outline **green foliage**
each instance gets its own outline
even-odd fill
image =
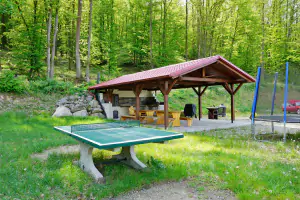
[[[43,18],[44,10],[41,6],[40,1],[27,2],[25,1],[22,5],[18,4],[13,6],[14,9],[10,21],[12,23],[12,27],[9,31],[5,33],[9,39],[12,53],[13,52],[12,56],[16,62],[17,66],[16,73],[26,75],[29,79],[33,79],[37,77],[41,77],[45,76],[42,69],[45,65],[44,59],[46,55],[44,50],[45,48],[46,37],[45,36],[45,28]]]
[[[76,86],[71,82],[66,82],[54,80],[49,80],[42,80],[30,81],[29,87],[30,91],[36,93],[34,92],[41,93],[39,92],[46,94],[56,93],[61,94],[67,94],[82,93],[87,90],[87,84],[78,85]]]
[[[91,51],[91,72],[94,68],[98,68],[107,80],[133,70],[124,70],[124,68],[135,68],[139,71],[150,68],[150,61],[152,60],[154,68],[185,61],[185,55],[186,31],[188,35],[187,44],[188,60],[192,60],[219,54],[247,72],[255,75],[257,65],[263,65],[272,71],[282,71],[282,65],[286,60],[299,68],[300,62],[299,43],[300,34],[299,11],[298,1],[290,0],[228,0],[200,1],[192,0],[188,1],[188,25],[186,30],[186,6],[183,0],[162,0],[152,1],[152,9],[149,0],[99,0],[93,3],[93,21]],[[18,67],[14,70],[19,74],[27,75],[29,79],[45,77],[46,72],[45,68],[47,23],[50,8],[52,8],[52,26],[51,37],[53,37],[54,15],[56,3],[51,4],[49,0],[42,1],[30,0],[14,1],[2,0],[0,4],[0,13],[4,14],[0,24],[0,35],[2,46],[12,52],[13,64]],[[75,45],[75,33],[77,14],[77,1],[60,0],[59,25],[55,64],[61,68],[68,65],[68,70],[61,71],[56,67],[55,74],[68,73],[69,77],[74,77]],[[87,59],[87,48],[89,3],[84,3],[82,16],[80,40],[81,59],[84,67]],[[150,31],[152,35],[152,49],[153,59],[150,58]],[[152,33],[150,30],[150,9],[152,12]]]
[[[0,74],[0,92],[11,92],[22,93],[26,91],[27,89],[26,84],[26,80],[25,78],[21,76],[15,77],[15,72],[13,71],[5,70],[1,73]]]

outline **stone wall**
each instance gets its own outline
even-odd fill
[[[4,93],[0,93],[0,115],[1,113],[10,112],[16,112],[25,113],[31,115],[45,114],[50,115],[55,111],[56,107],[55,105],[57,100],[58,101],[61,97],[62,99],[61,95],[54,94],[48,95],[40,95],[22,94]]]
[[[56,104],[57,107],[56,110],[52,116],[54,117],[71,116],[78,116],[82,117],[91,116],[97,116],[104,119],[104,115],[101,113],[103,112],[97,100],[91,95],[87,93],[88,94],[82,95],[74,95],[65,97],[59,100]]]

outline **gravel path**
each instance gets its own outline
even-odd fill
[[[186,181],[181,182],[172,182],[161,184],[155,185],[147,189],[143,189],[138,191],[132,191],[124,195],[114,198],[108,198],[104,200],[197,200],[201,199],[210,200],[236,200],[236,199],[233,193],[227,190],[217,190],[210,188],[206,189],[204,185],[204,191],[198,192],[195,189],[188,186]]]
[[[67,145],[65,146],[61,146],[54,148],[49,149],[44,151],[41,153],[32,154],[31,157],[31,158],[35,158],[39,159],[43,161],[47,160],[49,155],[54,153],[59,154],[67,154],[79,152],[79,145]]]

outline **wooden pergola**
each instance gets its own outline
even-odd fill
[[[95,90],[95,92],[102,92],[108,94],[111,103],[112,100],[113,89],[134,91],[136,99],[136,113],[139,113],[140,107],[140,94],[142,90],[155,91],[160,90],[164,96],[164,118],[165,128],[168,128],[168,96],[172,89],[188,88],[192,88],[198,96],[198,101],[199,121],[202,117],[202,96],[208,87],[211,86],[222,85],[226,91],[230,94],[231,100],[231,121],[235,121],[234,96],[244,83],[248,83],[255,82],[255,79],[250,75],[239,68],[221,56],[220,55],[209,57],[172,65],[127,75],[122,76],[96,85],[88,88],[88,90]],[[140,115],[136,115],[137,121]]]

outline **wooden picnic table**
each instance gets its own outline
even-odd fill
[[[146,116],[146,117],[145,119],[147,124],[150,124],[154,122],[154,117],[153,119],[154,112],[157,110],[140,110],[139,112],[139,116]]]
[[[143,115],[149,116],[153,116],[155,111],[157,110],[140,110],[139,112],[140,116]]]
[[[208,113],[208,119],[218,119],[218,111],[219,107],[207,107]]]
[[[180,119],[181,111],[170,111],[168,112],[172,117],[173,119],[174,117],[173,126],[180,126]],[[162,125],[164,124],[164,111],[162,110],[157,110],[156,112],[157,118],[158,116],[157,123],[157,124]]]

